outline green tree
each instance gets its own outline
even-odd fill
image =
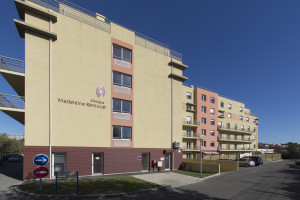
[[[17,154],[22,154],[23,152],[24,140],[18,140],[9,138],[6,133],[1,133],[0,136],[0,155]]]

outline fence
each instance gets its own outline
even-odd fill
[[[24,61],[11,58],[3,56],[0,55],[0,69],[16,72],[21,73],[25,73],[25,66]]]
[[[251,155],[256,156],[258,156],[262,158],[264,162],[270,162],[279,160],[283,159],[281,158],[281,154],[260,154],[254,153]]]
[[[0,94],[0,107],[12,108],[17,109],[25,109],[25,98],[20,96],[11,95],[5,94]]]

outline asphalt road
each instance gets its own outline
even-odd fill
[[[262,166],[249,168],[240,168],[240,172],[231,172],[223,173],[219,176],[208,179],[201,182],[176,188],[168,188],[164,190],[152,191],[145,192],[145,193],[115,197],[108,197],[104,199],[121,199],[130,200],[134,199],[151,200],[164,200],[168,199],[172,200],[177,199],[212,199],[216,200],[221,199],[241,199],[245,200],[270,199],[274,200],[279,199],[300,199],[300,169],[294,169],[291,165],[294,161],[278,161],[280,162],[267,163]],[[19,195],[11,191],[12,192],[0,193],[0,199],[81,199],[88,199],[86,198],[75,198],[57,197],[55,198],[51,197],[47,198],[43,197],[32,197],[24,195]],[[2,177],[0,177],[0,186],[2,183]],[[102,199],[101,197],[96,199]]]

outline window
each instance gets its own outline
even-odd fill
[[[213,119],[210,120],[210,125],[215,125],[215,120]]]
[[[244,125],[241,125],[241,130],[244,131]]]
[[[186,98],[189,99],[191,99],[191,93],[187,92],[186,94]]]
[[[118,99],[113,99],[113,112],[126,113],[132,114],[131,113],[131,101],[122,100]]]
[[[228,109],[231,109],[232,108],[231,104],[228,104]]]
[[[205,136],[206,136],[206,129],[202,129],[202,135]]]
[[[240,120],[242,121],[243,120],[243,116],[240,116]]]
[[[187,159],[191,159],[191,153],[187,153]]]
[[[113,126],[113,139],[131,139],[131,127],[121,126]]]
[[[201,145],[202,147],[206,147],[206,141],[201,141]]]
[[[253,132],[257,131],[256,130],[255,126],[253,129]]]
[[[121,73],[115,72],[114,70],[113,75],[113,84],[116,85],[127,87],[131,88],[132,86],[132,76]]]
[[[224,102],[221,101],[220,103],[220,107],[224,107]]]
[[[228,118],[231,118],[231,113],[228,113]]]
[[[234,124],[234,130],[237,130],[237,124]]]
[[[227,123],[227,127],[226,125],[227,129],[230,129],[230,123]]]
[[[210,98],[210,103],[215,103],[215,98],[213,97]]]
[[[243,112],[243,107],[240,107],[240,112]]]
[[[118,59],[123,60],[130,62],[132,62],[132,51],[129,49],[119,46],[114,44],[113,47],[113,57]]]
[[[249,122],[249,117],[246,117],[246,121]]]
[[[206,95],[202,94],[202,101],[206,101]]]
[[[206,118],[202,118],[202,124],[206,124]]]
[[[206,107],[204,106],[202,106],[202,112],[205,113],[206,113]]]
[[[191,124],[191,117],[189,116],[187,116],[186,121],[187,124]]]
[[[219,121],[218,124],[219,127],[222,127],[222,122]]]
[[[192,110],[191,107],[191,105],[189,104],[187,104],[187,110]]]
[[[210,136],[215,136],[215,131],[213,130],[210,131]]]
[[[214,147],[215,145],[214,141],[211,141],[210,143],[210,147]]]
[[[189,129],[186,130],[187,137],[191,137],[192,133],[191,135],[191,130]]]
[[[211,114],[215,114],[215,109],[213,108],[211,108],[210,111]]]
[[[187,149],[191,149],[191,142],[187,142],[186,145],[187,143]]]
[[[66,170],[66,166],[67,162],[66,157],[67,159],[66,153],[53,153],[52,157],[54,162],[53,164],[53,168],[52,168],[54,173],[53,176],[56,172],[57,174],[57,176],[63,176]]]
[[[247,129],[248,132],[250,132],[250,126],[248,126]]]

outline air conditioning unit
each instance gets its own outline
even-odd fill
[[[174,142],[173,144],[174,148],[181,148],[181,142]]]

